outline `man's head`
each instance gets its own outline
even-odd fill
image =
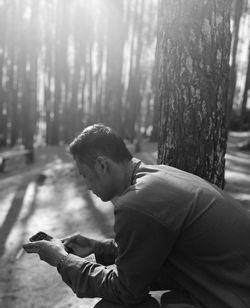
[[[111,128],[101,124],[95,124],[84,129],[81,134],[77,136],[69,146],[70,152],[73,156],[76,162],[79,171],[86,181],[87,186],[104,201],[111,200],[118,192],[119,180],[122,176],[121,171],[123,166],[127,164],[131,159],[132,157],[125,145],[121,137],[116,134]]]

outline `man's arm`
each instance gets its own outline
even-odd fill
[[[147,297],[149,290],[150,283],[156,278],[174,242],[175,235],[171,234],[171,230],[167,230],[164,225],[148,214],[139,212],[130,208],[124,208],[116,212],[116,221],[115,225],[116,237],[116,241],[118,245],[118,256],[116,259],[116,266],[113,270],[99,264],[92,263],[78,257],[71,255],[64,261],[59,270],[63,280],[71,287],[78,297],[100,297],[107,300],[127,304],[135,304],[144,301]]]
[[[114,239],[105,239],[107,240],[100,241],[96,241],[94,249],[95,256],[97,263],[99,263],[103,265],[111,265],[115,263],[115,260],[118,254],[118,247]]]
[[[84,236],[80,234],[74,234],[63,239],[62,242],[64,243],[65,247],[70,249],[74,255],[81,257],[85,257],[93,253],[95,254],[95,257],[98,263],[105,265],[109,265],[114,264],[115,260],[117,256],[117,246],[114,240],[112,239],[101,240],[97,240],[90,238]]]

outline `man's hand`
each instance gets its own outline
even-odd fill
[[[96,241],[96,240],[91,239],[83,236],[79,234],[75,234],[75,235],[70,236],[63,239],[62,241],[66,248],[70,248],[72,249],[74,254],[80,257],[85,257],[95,252],[94,249]]]
[[[55,239],[53,239],[49,241],[46,240],[31,242],[23,245],[24,250],[28,253],[36,253],[39,255],[40,259],[46,262],[52,266],[57,266],[60,261],[63,257],[68,255],[68,254],[65,250],[64,244],[63,244],[61,240]]]

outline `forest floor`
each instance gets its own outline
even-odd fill
[[[24,254],[17,260],[17,256],[23,243],[27,241],[29,237],[38,231],[42,230],[56,237],[61,238],[75,232],[79,232],[91,237],[100,238],[113,237],[113,218],[112,204],[103,202],[86,189],[75,169],[72,159],[64,147],[48,147],[36,149],[34,164],[26,166],[23,158],[13,159],[7,164],[6,172],[0,176],[0,308],[64,308],[68,307],[77,308],[84,307],[88,308],[117,307],[110,304],[102,306],[99,298],[91,299],[78,299],[73,293],[62,281],[56,270],[43,262],[39,262],[38,256]],[[226,158],[226,190],[235,198],[241,202],[244,207],[250,210],[250,151],[239,151],[239,146],[250,136],[249,132],[245,133],[231,132],[229,137]],[[142,151],[134,155],[146,162],[153,164],[156,160],[156,144],[145,141],[142,145]],[[154,295],[159,299],[160,293],[155,291]],[[156,305],[151,303],[149,307],[160,307]]]

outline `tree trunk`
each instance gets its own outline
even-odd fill
[[[6,28],[5,30],[6,18],[6,4],[4,3],[5,4],[0,7],[0,49],[2,49],[2,51],[0,54],[0,147],[6,145],[7,141],[7,129],[6,112],[6,108],[4,100],[4,96],[3,77],[4,55],[5,47],[5,34]]]
[[[91,124],[93,121],[94,116],[93,115],[93,62],[92,58],[93,44],[92,39],[89,43],[89,45],[87,51],[88,74],[87,78],[88,82],[88,122],[89,120]]]
[[[132,74],[129,81],[130,81],[128,91],[129,92],[131,86],[130,96],[128,95],[129,102],[130,126],[130,135],[133,140],[135,136],[140,137],[140,130],[141,106],[142,98],[140,90],[141,90],[141,74],[140,65],[143,45],[142,36],[143,17],[144,13],[144,6],[145,2],[140,0],[139,7],[137,10],[137,20],[135,32],[136,48],[134,51],[135,55],[135,66],[132,71]]]
[[[31,90],[30,84],[31,84],[29,72],[28,74],[27,69],[27,38],[26,36],[23,40],[23,45],[22,43],[21,50],[20,59],[22,59],[22,61],[20,65],[20,72],[19,76],[20,80],[19,81],[21,97],[21,112],[22,126],[21,124],[22,130],[22,142],[26,149],[33,149],[33,138],[32,113]]]
[[[96,122],[102,122],[103,120],[103,103],[104,91],[103,87],[104,83],[103,80],[104,72],[103,74],[104,53],[104,45],[105,25],[106,25],[105,21],[101,18],[100,19],[100,24],[98,30],[98,50],[97,65],[98,67],[95,78],[96,98],[96,102],[95,106],[96,116],[95,118]]]
[[[230,10],[231,2],[227,0],[191,0],[187,1],[175,0],[165,0],[160,2],[157,57],[159,61],[157,77],[159,78],[157,93],[160,107],[160,137],[158,149],[158,163],[164,163],[195,174],[221,187],[224,187],[224,172],[227,135],[226,114],[229,69],[230,33]]]
[[[241,110],[241,124],[243,129],[244,129],[246,117],[247,109],[248,94],[250,89],[250,45],[249,43],[248,60],[248,66],[246,75],[246,79],[245,84],[243,96]]]
[[[52,55],[53,51],[52,44],[53,40],[52,31],[50,24],[50,16],[48,8],[46,12],[45,27],[46,25],[45,32],[45,39],[44,37],[46,49],[44,57],[44,116],[44,120],[46,124],[45,137],[46,144],[52,144],[52,118],[51,120],[52,108],[53,104],[52,103],[52,92],[51,87],[52,89],[51,83],[52,85],[53,65],[52,59],[53,57]]]
[[[132,25],[132,34],[130,56],[130,66],[129,79],[127,93],[126,111],[125,118],[126,127],[125,134],[132,142],[139,133],[140,127],[141,105],[142,97],[140,92],[141,88],[141,70],[140,65],[143,45],[142,34],[144,8],[145,2],[136,0],[135,3],[134,13]]]
[[[16,63],[16,42],[17,38],[16,35],[17,27],[16,22],[17,8],[15,3],[13,3],[10,9],[10,31],[8,34],[8,52],[9,56],[8,71],[7,94],[6,99],[7,97],[8,115],[8,124],[10,128],[10,145],[13,146],[17,143],[19,127],[18,119],[18,115],[17,86],[17,81],[16,74],[14,70]]]
[[[54,100],[52,132],[52,143],[56,145],[61,141],[61,137],[62,121],[61,122],[62,104],[64,98],[63,95],[63,89],[65,89],[65,70],[67,66],[67,47],[68,39],[67,24],[65,21],[67,9],[67,0],[63,0],[57,3],[58,7],[57,8],[58,11],[56,29],[55,54],[55,93]]]
[[[29,38],[28,37],[28,30],[25,25],[22,19],[22,15],[24,11],[25,5],[23,2],[19,2],[18,13],[18,18],[20,22],[18,26],[20,32],[19,39],[19,51],[18,84],[19,88],[18,91],[20,95],[20,119],[22,138],[22,144],[28,149],[33,149],[33,128],[32,123],[33,117],[33,105],[31,99],[31,77],[30,72],[28,68],[30,63],[28,57],[29,52],[28,45]]]
[[[119,133],[121,132],[122,114],[122,80],[121,82],[122,74],[123,51],[124,37],[123,12],[123,4],[121,0],[110,0],[106,2],[108,2],[110,10],[108,19],[107,24],[107,66],[106,81],[105,112],[104,117],[108,124],[115,128]]]
[[[159,59],[158,55],[159,53],[158,49],[159,47],[159,43],[157,43],[156,48],[156,55],[155,62],[152,73],[152,88],[154,96],[153,118],[153,129],[151,134],[150,139],[152,142],[159,141],[159,126],[160,112],[160,108],[158,96],[158,86],[159,80],[158,76],[159,66]],[[157,6],[158,12],[158,17],[159,17],[161,13],[162,15],[160,2],[158,2],[158,8]],[[160,23],[158,19],[157,32],[158,34],[159,32]]]
[[[228,108],[227,112],[228,116],[228,122],[230,122],[232,108],[233,106],[234,97],[235,93],[236,81],[237,68],[236,59],[238,43],[239,35],[239,29],[240,21],[243,9],[244,0],[234,0],[233,13],[233,30],[232,34],[231,55],[231,63],[229,79],[228,101]]]

